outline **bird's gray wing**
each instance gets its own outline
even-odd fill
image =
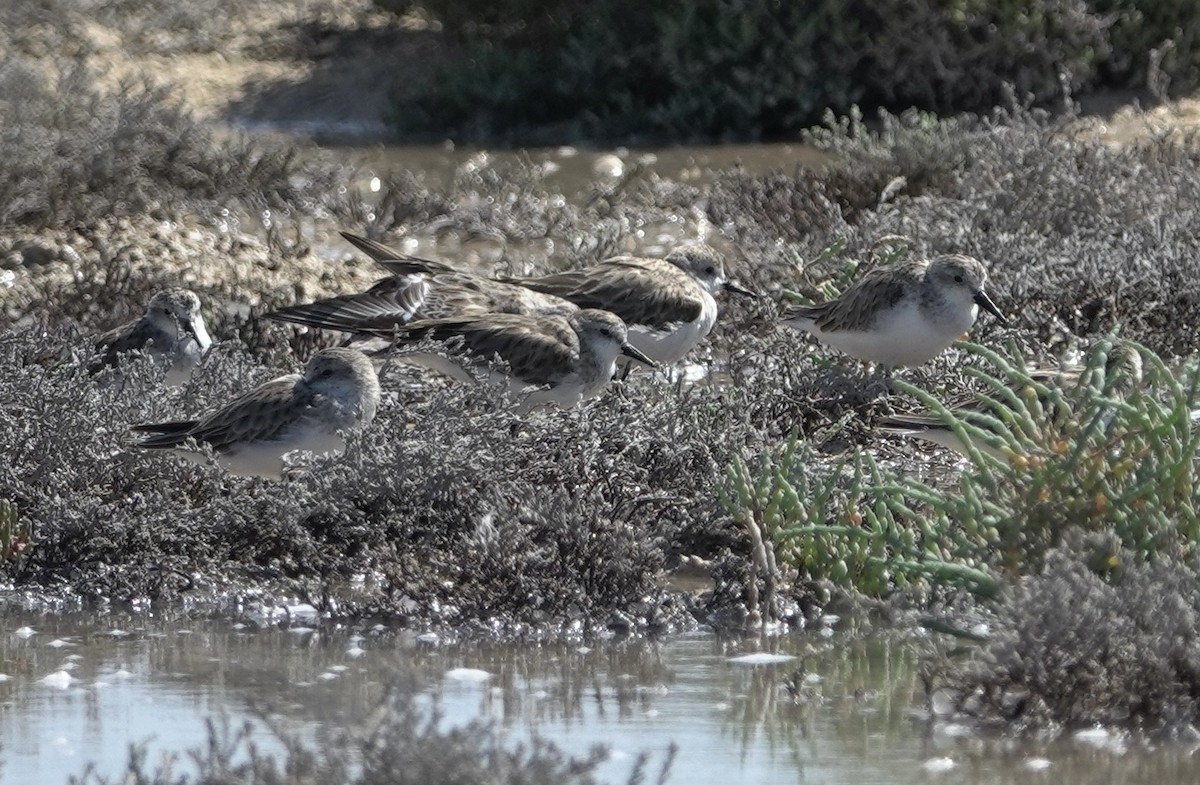
[[[697,285],[693,286],[687,274],[664,262],[671,269],[657,269],[636,258],[616,257],[590,267],[537,277],[500,278],[540,292],[557,296],[574,303],[581,308],[599,308],[617,314],[628,324],[667,329],[673,325],[693,321],[700,317],[704,302]]]
[[[807,306],[800,306],[787,310],[785,318],[811,318],[816,326],[823,331],[836,330],[865,330],[870,328],[878,311],[902,299],[907,287],[905,280],[898,278],[894,272],[881,268],[875,268],[866,273],[837,298],[823,303]]]
[[[463,319],[444,319],[415,322],[401,335],[401,340],[414,340],[426,337],[447,341],[457,338],[468,353],[484,361],[498,357],[509,365],[514,375],[525,382],[553,386],[579,367],[579,343],[577,334],[565,320],[557,317],[531,317],[502,314],[488,314],[479,317]]]
[[[283,308],[267,314],[267,318],[312,327],[349,332],[357,332],[392,328],[406,323],[414,319],[425,303],[430,291],[430,284],[422,276],[401,276],[380,280],[366,292],[330,298],[311,303]]]
[[[99,359],[89,368],[93,374],[105,367],[115,364],[120,355],[145,348],[146,344],[162,336],[146,319],[138,319],[110,330],[97,338],[94,345],[94,350]]]
[[[266,382],[245,393],[226,406],[184,428],[187,422],[139,425],[134,427],[134,431],[158,433],[138,443],[140,447],[165,448],[184,446],[189,439],[209,444],[217,451],[222,451],[239,442],[271,440],[304,416],[310,404],[310,394],[305,390],[296,388],[301,376],[293,374]]]
[[[443,263],[414,256],[397,250],[376,241],[345,231],[339,233],[349,242],[376,262],[395,275],[403,275],[427,272],[439,272],[456,271],[454,267]]]

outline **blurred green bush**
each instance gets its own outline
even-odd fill
[[[395,100],[391,120],[398,132],[408,135],[449,135],[469,139],[518,137],[524,140],[603,137],[686,140],[776,137],[815,123],[826,108],[843,111],[855,103],[893,107],[916,106],[945,112],[978,109],[1000,102],[1008,85],[1038,101],[1101,86],[1124,87],[1151,79],[1156,87],[1186,88],[1200,83],[1200,61],[1194,50],[1200,24],[1200,5],[1186,0],[1151,3],[1134,0],[844,0],[698,0],[689,4],[665,0],[533,3],[529,0],[429,0],[421,4],[464,48],[464,55],[436,73],[419,89]]]

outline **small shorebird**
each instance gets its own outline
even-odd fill
[[[619,317],[607,311],[584,309],[565,317],[512,314],[486,314],[412,322],[406,327],[382,325],[358,330],[366,335],[406,343],[431,338],[460,348],[467,357],[467,364],[487,363],[497,358],[507,365],[507,370],[493,369],[492,380],[506,382],[514,392],[526,396],[521,411],[526,412],[543,403],[554,403],[566,409],[600,393],[613,377],[617,356],[625,355],[651,366],[653,362],[629,342],[626,327]],[[397,358],[427,367],[461,381],[471,380],[461,357],[449,357],[429,352],[411,352]]]
[[[630,342],[655,362],[670,363],[680,360],[712,330],[719,311],[714,294],[725,291],[752,296],[756,294],[727,279],[721,255],[705,244],[690,244],[674,249],[663,259],[623,256],[610,258],[588,267],[535,277],[500,277],[504,281],[568,300],[583,308],[597,308],[615,313],[627,324]]]
[[[972,327],[980,307],[992,314],[1004,326],[1008,322],[983,289],[988,275],[984,265],[974,257],[952,254],[870,270],[854,283],[838,298],[816,305],[798,307],[785,314],[785,321],[794,328],[811,333],[823,342],[853,357],[889,367],[920,365],[937,356]]]
[[[390,333],[393,328],[413,321],[495,313],[566,316],[579,310],[578,306],[563,299],[453,268],[441,263],[410,256],[358,235],[342,232],[343,237],[394,274],[380,280],[365,292],[324,299],[312,303],[283,308],[267,314],[267,318],[317,328],[347,331],[352,334],[348,343],[362,338],[381,327]]]
[[[342,433],[363,428],[374,418],[382,394],[374,366],[368,358],[356,349],[332,348],[316,352],[307,362],[303,374],[291,374],[263,383],[203,419],[132,426],[132,431],[153,434],[136,445],[148,449],[170,449],[196,462],[205,462],[204,444],[212,448],[220,465],[235,474],[280,479],[283,456],[293,451],[340,452],[346,444]]]
[[[179,287],[159,291],[151,300],[144,314],[136,320],[104,333],[96,340],[95,353],[100,356],[88,369],[94,374],[116,363],[118,356],[141,349],[166,367],[166,384],[173,386],[183,385],[212,345],[201,311],[201,302],[194,292]]]
[[[1045,426],[1055,430],[1054,423],[1067,413],[1062,400],[1081,400],[1072,394],[1085,382],[1094,389],[1121,398],[1130,394],[1142,381],[1142,357],[1133,345],[1119,341],[1109,350],[1104,366],[1099,373],[1085,379],[1087,365],[1069,365],[1026,369],[1027,383],[1018,378],[1010,382],[1013,396],[1035,395],[1046,420],[1036,425],[1039,429]],[[983,453],[1002,459],[1007,455],[1001,448],[1012,441],[1013,418],[975,396],[958,400],[947,406],[948,412],[961,422],[981,432],[984,438],[971,438],[972,444]],[[970,457],[970,449],[951,426],[948,419],[933,413],[893,414],[881,419],[877,426],[881,432],[921,439]],[[1009,406],[1003,396],[994,396],[1005,407]]]

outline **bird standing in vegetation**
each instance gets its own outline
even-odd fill
[[[980,307],[992,314],[1004,326],[1008,322],[984,290],[988,272],[980,261],[970,256],[952,254],[870,270],[836,299],[815,305],[798,307],[785,314],[785,322],[799,330],[810,332],[823,342],[853,357],[891,367],[920,365],[937,356],[972,327]]]
[[[116,364],[118,357],[136,351],[143,351],[162,364],[166,371],[166,384],[173,386],[181,385],[190,379],[192,371],[201,361],[212,345],[201,311],[201,304],[197,295],[188,289],[172,288],[158,292],[151,300],[144,314],[136,320],[113,329],[97,338],[95,349],[98,358],[89,369],[94,374]]]
[[[198,462],[206,461],[205,445],[215,451],[218,463],[234,474],[278,479],[282,476],[283,456],[300,449],[317,453],[339,452],[345,448],[344,433],[365,427],[373,420],[382,394],[372,361],[356,349],[332,348],[316,352],[307,363],[303,374],[291,374],[264,383],[202,419],[133,426],[135,432],[153,434],[136,445],[147,449],[169,449]]]

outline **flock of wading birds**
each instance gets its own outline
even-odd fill
[[[302,372],[268,381],[200,419],[133,426],[142,448],[167,449],[201,462],[213,457],[228,470],[239,475],[281,478],[286,454],[296,451],[323,453],[343,450],[347,433],[369,426],[380,404],[381,390],[375,364],[390,348],[429,339],[445,343],[443,352],[412,351],[400,358],[460,379],[472,379],[471,365],[510,385],[524,412],[548,402],[569,408],[602,392],[617,372],[618,363],[634,362],[653,367],[678,361],[709,334],[717,319],[719,293],[757,296],[728,278],[720,254],[702,243],[678,247],[661,259],[617,255],[593,266],[536,277],[490,278],[405,254],[368,239],[343,232],[344,237],[390,273],[366,291],[274,311],[267,318],[349,334],[341,346],[313,353]],[[933,358],[971,328],[981,307],[1005,325],[1006,319],[985,292],[987,273],[981,261],[965,255],[944,255],[867,270],[838,298],[785,313],[786,323],[851,356],[888,367],[919,365]],[[169,289],[156,294],[142,317],[97,339],[97,373],[128,352],[143,352],[165,367],[167,384],[185,383],[212,345],[196,294],[186,289]],[[932,418],[897,418],[892,428],[943,443],[949,428]]]

